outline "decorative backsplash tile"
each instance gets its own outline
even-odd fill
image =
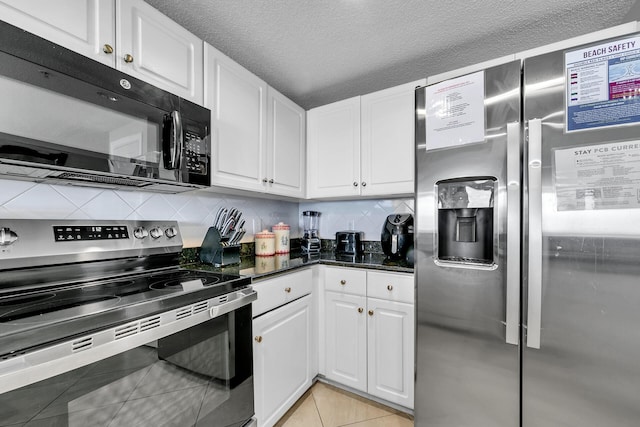
[[[299,228],[303,230],[302,212],[308,210],[321,212],[319,223],[319,234],[321,239],[335,239],[335,233],[339,231],[352,230],[364,232],[364,241],[379,241],[383,225],[388,215],[396,213],[414,213],[414,199],[401,198],[401,199],[368,200],[348,201],[314,202],[306,202],[300,203]]]
[[[320,238],[334,240],[336,231],[351,230],[365,231],[365,240],[377,241],[385,218],[392,213],[413,213],[414,199],[370,200],[296,203],[255,198],[223,195],[207,190],[201,190],[179,194],[165,194],[136,191],[114,190],[75,186],[42,184],[24,181],[4,180],[0,181],[0,218],[86,219],[133,220],[178,220],[185,247],[199,247],[220,206],[235,207],[242,211],[247,233],[242,239],[243,243],[253,242],[253,234],[280,222],[291,224],[291,239],[301,237],[303,232],[302,214],[303,210],[316,210],[322,213],[319,224]]]

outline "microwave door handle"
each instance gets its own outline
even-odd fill
[[[179,111],[175,110],[171,113],[172,123],[172,127],[170,145],[170,163],[167,169],[179,169],[183,146],[183,132],[181,115]]]

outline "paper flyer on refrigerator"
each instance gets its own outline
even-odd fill
[[[639,122],[640,118],[640,37],[631,37],[568,52],[565,54],[566,90],[566,133]]]

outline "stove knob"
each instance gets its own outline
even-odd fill
[[[142,239],[148,236],[149,233],[148,232],[144,227],[139,227],[135,228],[133,233],[135,238],[140,239]]]
[[[168,238],[172,238],[176,236],[178,233],[177,228],[172,226],[173,227],[170,227],[165,230],[165,234]]]
[[[0,228],[0,246],[8,246],[12,244],[16,241],[18,240],[18,235],[10,229],[8,228]]]
[[[162,230],[160,228],[156,227],[155,227],[149,230],[149,232],[150,236],[154,239],[156,239],[160,238],[163,234]]]

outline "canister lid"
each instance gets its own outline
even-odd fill
[[[260,232],[255,234],[255,238],[275,238],[275,234],[265,229]]]
[[[289,230],[290,228],[290,226],[289,225],[282,222],[281,222],[277,224],[273,226],[272,225],[272,230]]]

